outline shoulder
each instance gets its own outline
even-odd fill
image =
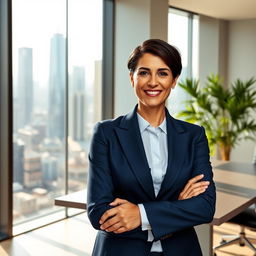
[[[119,125],[121,121],[124,116],[119,116],[114,119],[110,119],[102,120],[98,122],[94,125],[93,132],[93,133],[97,133],[101,130],[104,134],[109,134],[115,127],[119,126]]]
[[[197,137],[200,136],[205,133],[204,127],[196,124],[195,124],[187,122],[182,120],[176,119],[172,117],[172,119],[176,127],[178,127],[185,132],[187,132],[193,136]]]

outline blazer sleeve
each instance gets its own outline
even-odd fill
[[[155,240],[163,239],[173,233],[183,229],[204,223],[208,223],[212,221],[215,211],[216,192],[213,178],[212,168],[209,159],[209,151],[208,142],[205,133],[204,128],[200,127],[199,132],[194,144],[195,150],[193,165],[192,177],[193,177],[202,173],[205,174],[203,180],[208,180],[210,183],[206,191],[198,196],[190,198],[191,199],[172,201],[156,201],[143,203],[146,211],[149,222],[152,228],[152,232],[154,236]]]
[[[90,150],[88,158],[89,158],[89,172],[87,188],[87,212],[89,219],[91,223],[94,228],[99,230],[100,226],[99,221],[104,212],[113,207],[108,204],[114,200],[114,195],[113,197],[114,189],[110,169],[109,167],[107,143],[103,132],[102,125],[99,121],[95,126],[91,142]]]

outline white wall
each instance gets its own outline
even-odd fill
[[[205,83],[207,77],[210,73],[219,74],[223,78],[225,84],[227,74],[226,70],[227,64],[227,52],[228,34],[227,21],[212,18],[206,16],[200,15],[199,20],[199,78],[201,83]]]
[[[145,40],[152,38],[159,38],[167,41],[168,9],[168,0],[116,0],[116,8],[115,13],[116,17],[115,26],[115,45],[114,86],[115,90],[114,95],[114,117],[125,114],[131,110],[137,102],[137,99],[134,94],[132,86],[130,85],[129,74],[127,67],[127,61],[131,51]]]
[[[199,30],[199,77],[202,83],[211,72],[220,74],[224,81],[224,86],[230,86],[231,82],[238,78],[245,80],[255,76],[256,78],[256,19],[249,20],[227,21],[212,18],[204,16],[200,16],[199,23],[200,21]],[[231,160],[243,162],[251,162],[252,160],[255,143],[250,141],[243,141],[235,148],[234,148],[231,154]]]
[[[200,15],[199,20],[199,78],[202,85],[205,81],[207,76],[211,73],[218,73],[219,71],[219,63],[218,59],[219,53],[219,20],[212,18],[206,16]]]
[[[230,21],[229,24],[229,43],[228,64],[228,81],[231,82],[238,78],[245,80],[249,79],[253,76],[256,77],[256,19],[250,19],[252,20]],[[252,161],[254,147],[256,146],[256,142],[244,141],[233,150],[231,155],[231,159],[235,161],[248,162]],[[256,119],[256,112],[255,117]]]

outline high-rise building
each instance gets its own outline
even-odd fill
[[[84,141],[85,139],[85,101],[86,103],[85,93],[81,92],[78,92],[73,95],[73,124],[72,122],[73,128],[73,139],[79,141]]]
[[[86,105],[85,82],[85,72],[84,67],[80,67],[74,66],[73,71],[70,81],[71,81],[70,96],[70,109],[69,113],[70,117],[70,126],[69,124],[70,133],[71,137],[75,140],[80,141],[84,141],[85,139],[86,121],[88,121],[88,115],[86,111]]]
[[[71,88],[73,93],[78,92],[85,92],[85,71],[84,67],[76,66],[73,67],[72,84],[72,88]]]
[[[24,158],[24,186],[27,188],[34,188],[42,185],[41,157],[42,156],[38,153],[33,151],[25,151]]]
[[[17,124],[16,129],[22,128],[26,125],[30,124],[31,122],[33,111],[33,67],[32,52],[32,48],[19,48],[19,52],[18,73],[18,79],[17,83],[18,89],[18,100],[17,105],[18,103],[19,114],[17,117]]]
[[[94,83],[94,90],[93,101],[94,117],[92,125],[102,119],[102,78],[102,61],[100,60],[96,60],[95,63]]]
[[[48,138],[58,138],[63,140],[65,131],[65,85],[66,81],[65,74],[65,65],[66,61],[65,54],[65,44],[66,40],[62,34],[55,34],[51,40],[50,64],[49,87],[49,92],[48,115]]]
[[[48,182],[52,182],[57,180],[58,176],[58,162],[56,157],[52,156],[47,152],[45,152],[42,156],[42,166],[43,180],[46,185]]]
[[[24,160],[24,143],[21,139],[17,139],[13,144],[13,181],[14,183],[18,183],[21,185],[25,184],[24,183],[24,168],[23,164]]]
[[[30,126],[26,126],[25,128],[22,128],[18,130],[18,137],[23,141],[26,146],[26,149],[33,150],[35,150],[35,152],[38,148],[38,143],[39,145],[40,141],[39,131]]]

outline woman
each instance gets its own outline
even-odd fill
[[[179,53],[174,47],[159,39],[152,39],[144,42],[133,51],[128,61],[128,66],[131,84],[138,99],[138,103],[130,113],[112,120],[107,120],[97,123],[95,127],[89,155],[88,208],[88,215],[93,227],[99,230],[93,250],[93,256],[146,256],[150,255],[181,256],[198,256],[202,255],[196,234],[193,226],[204,223],[211,222],[215,209],[215,188],[212,178],[212,170],[209,160],[209,152],[207,140],[203,127],[187,123],[173,118],[165,107],[166,100],[174,87],[181,72],[181,58]]]

